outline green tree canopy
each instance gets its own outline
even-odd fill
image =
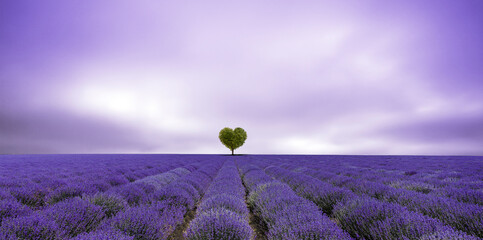
[[[235,128],[234,130],[230,128],[226,127],[220,131],[219,136],[220,141],[228,148],[232,151],[232,155],[234,155],[234,150],[242,146],[247,138],[247,134],[245,130],[239,127]]]

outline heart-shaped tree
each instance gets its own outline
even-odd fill
[[[234,150],[243,145],[245,141],[247,138],[247,134],[245,130],[239,127],[235,128],[234,130],[230,128],[226,127],[220,131],[219,136],[220,141],[228,148],[232,151],[232,155],[234,155]]]

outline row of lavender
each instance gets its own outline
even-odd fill
[[[340,226],[356,238],[377,239],[393,239],[406,238],[410,239],[429,238],[436,236],[456,236],[466,240],[473,238],[454,229],[462,230],[472,235],[482,237],[482,210],[476,205],[462,203],[448,199],[426,195],[405,190],[392,188],[376,182],[368,185],[368,181],[337,175],[345,168],[339,164],[351,166],[346,163],[338,161],[331,161],[318,162],[313,156],[309,162],[300,157],[276,157],[256,157],[251,161],[266,169],[267,173],[289,184],[299,195],[311,200],[328,214],[338,220]],[[282,168],[270,166],[277,165],[294,171],[289,171]]]
[[[366,195],[383,201],[396,203],[405,207],[412,211],[418,212],[431,217],[439,219],[443,222],[459,230],[472,234],[476,236],[483,237],[483,206],[465,201],[460,201],[454,198],[441,196],[432,193],[409,190],[396,186],[387,182],[378,180],[377,175],[355,174],[352,168],[338,168],[338,174],[334,174],[332,169],[324,167],[325,164],[317,161],[311,161],[306,164],[310,169],[301,170],[308,174],[312,175],[330,182],[334,185],[350,189],[355,192],[362,195]],[[473,157],[470,162],[474,169],[481,169],[483,158]],[[477,203],[482,201],[481,195],[467,195],[466,199],[475,199]],[[473,181],[478,182],[481,176],[473,175]],[[456,166],[452,172],[460,170]],[[468,164],[462,161],[462,165]],[[478,189],[480,194],[482,189]]]
[[[249,224],[249,212],[245,200],[245,189],[243,185],[237,169],[233,160],[227,160],[208,189],[203,199],[198,207],[196,216],[189,226],[185,234],[185,238],[192,240],[219,239],[249,240],[253,238],[253,231]]]
[[[82,197],[66,195],[64,199],[51,204],[38,207],[19,204],[15,198],[2,200],[0,204],[0,214],[1,220],[0,239],[64,239],[78,236],[79,239],[166,239],[184,219],[184,215],[188,210],[193,209],[195,204],[199,199],[224,160],[213,157],[198,156],[192,158],[182,157],[178,160],[176,156],[158,156],[162,161],[145,161],[152,166],[146,169],[161,168],[157,164],[170,166],[171,170],[160,174],[148,176],[134,181],[110,187],[104,191],[90,192],[83,192]],[[136,163],[143,163],[142,156],[135,158]],[[184,165],[184,167],[171,169],[177,165]],[[114,163],[119,165],[122,161]]]
[[[434,185],[438,188],[443,187],[468,188],[477,190],[483,188],[483,179],[481,172],[483,169],[481,162],[482,157],[458,156],[346,156],[342,155],[328,156],[310,156],[284,155],[286,156],[269,157],[274,160],[279,159],[288,160],[310,164],[324,163],[324,165],[337,173],[343,169],[351,169],[352,171],[365,173],[369,175],[375,174],[389,176],[391,181],[395,179],[420,181]]]
[[[73,197],[84,195],[90,195],[108,190],[113,190],[122,193],[128,194],[133,185],[126,184],[130,181],[122,178],[123,175],[115,175],[107,171],[101,179],[93,181],[78,179],[55,179],[56,173],[52,172],[53,177],[49,177],[45,182],[31,183],[28,185],[22,185],[6,187],[2,188],[4,198],[0,200],[0,224],[4,218],[27,215],[31,213],[35,210],[40,210],[46,208],[51,205]],[[116,162],[112,155],[107,155],[105,159],[98,156],[89,156],[85,158],[83,163],[83,157],[74,155],[69,158],[63,163],[54,157],[53,161],[51,155],[40,155],[26,156],[19,155],[15,156],[2,157],[2,166],[8,166],[9,161],[19,157],[17,164],[19,167],[37,165],[40,161],[44,163],[43,167],[38,166],[40,170],[48,168],[52,171],[57,170],[59,165],[63,168],[69,163],[73,164],[71,172],[80,165],[86,165],[92,167],[94,173],[107,163],[117,164],[112,168],[117,169],[124,163],[133,165],[132,161],[126,161],[125,156],[120,155],[120,160]],[[158,157],[157,161],[142,161],[142,159],[133,163],[139,162],[141,166],[148,164],[159,164],[159,166],[153,167],[146,167],[144,173],[151,173],[173,168],[182,164],[182,161],[174,161]],[[106,179],[123,179],[123,182],[118,181],[109,183],[105,182],[106,186],[99,190],[98,183]],[[2,177],[10,177],[15,180],[16,171],[6,173]],[[30,169],[33,177],[39,176],[34,169]],[[66,185],[48,185],[53,182],[61,182]],[[99,165],[92,164],[94,159]],[[23,178],[26,183],[31,179]],[[70,171],[65,171],[65,175],[69,175]],[[141,174],[142,170],[137,172]],[[87,175],[88,173],[82,174]]]
[[[79,236],[77,239],[97,239],[108,236],[116,231],[120,231],[124,234],[139,239],[147,239],[151,240],[168,239],[178,226],[183,223],[185,214],[189,211],[193,210],[223,163],[223,160],[214,160],[204,163],[202,167],[173,181],[166,185],[154,190],[147,190],[144,198],[139,205],[132,206],[110,219],[106,219],[104,224],[102,224],[98,231]],[[142,185],[154,186],[144,183],[136,183]]]
[[[327,178],[326,172],[308,171],[306,173],[320,178],[324,178],[329,182],[337,186],[349,189],[360,195],[369,196],[387,202],[395,203],[405,207],[410,210],[416,212],[438,219],[447,224],[455,228],[483,238],[483,208],[479,205],[464,203],[447,198],[423,194],[418,192],[401,189],[397,189],[377,182],[373,182],[362,179],[356,179],[345,176],[335,176],[331,178]]]
[[[460,202],[483,205],[483,180],[474,174],[472,178],[462,177],[464,173],[453,171],[444,173],[444,175],[439,174],[437,178],[432,177],[436,174],[429,174],[425,175],[420,172],[412,171],[406,172],[402,175],[397,175],[390,172],[364,168],[344,168],[339,170],[341,175],[375,181],[388,185],[395,188],[400,188],[404,189],[432,195],[450,198]]]
[[[243,182],[248,191],[248,203],[253,212],[260,221],[261,228],[265,230],[264,234],[266,235],[267,239],[286,239],[290,240],[301,239],[351,239],[348,233],[341,229],[333,222],[313,203],[295,194],[290,187],[267,175],[263,170],[246,160],[237,160],[239,171],[242,176]]]
[[[440,196],[451,198],[462,202],[483,205],[483,177],[481,173],[483,169],[481,157],[439,157],[419,156],[403,157],[387,156],[367,157],[359,156],[356,159],[345,156],[336,156],[330,160],[319,157],[306,157],[302,158],[298,157],[296,161],[304,161],[308,164],[324,164],[325,169],[332,171],[338,174],[375,180],[396,188],[403,188],[409,190]],[[337,165],[331,164],[327,166],[328,162],[337,162]]]
[[[35,161],[21,160],[15,166],[14,156],[0,157],[0,179],[10,179],[2,183],[5,198],[0,199],[0,239],[170,239],[183,237],[189,239],[253,239],[254,234],[248,223],[250,215],[244,200],[246,191],[248,195],[247,202],[259,225],[258,233],[269,239],[476,239],[482,235],[482,211],[479,205],[471,204],[449,197],[441,197],[431,192],[424,193],[401,188],[391,182],[388,173],[399,173],[396,181],[426,181],[415,177],[425,178],[421,170],[397,169],[388,166],[388,158],[376,163],[351,157],[333,160],[329,157],[287,156],[247,156],[231,158],[222,156],[156,155],[139,155],[125,161],[103,161],[100,157],[82,162],[82,156],[71,157],[77,161],[68,160],[74,169],[70,169],[58,158],[49,170]],[[101,179],[107,179],[114,176],[123,177],[133,169],[139,173],[150,172],[142,176],[90,191],[58,191],[65,185],[47,187],[48,183],[59,180],[74,183],[95,173],[100,177],[99,170],[112,165],[112,169],[107,169]],[[27,183],[45,188],[50,194],[44,195],[34,192],[32,199],[43,199],[43,204],[32,204],[19,198],[16,190],[30,187]],[[469,187],[477,192],[481,174],[470,170],[471,179],[463,176],[460,180],[463,186],[451,182],[455,188]],[[464,173],[466,167],[438,168],[439,164],[431,160],[425,173],[450,171]],[[28,179],[20,169],[30,169],[32,177],[39,177],[34,168],[40,168],[45,181]],[[186,214],[195,210],[198,205],[195,219],[188,225]],[[96,181],[87,180],[81,190],[92,189]],[[473,169],[481,168],[481,160],[471,162]],[[189,227],[185,233],[180,233],[182,222]],[[52,202],[53,192],[62,192]],[[66,169],[64,174],[55,172],[62,168]],[[378,182],[378,176],[386,180]],[[15,186],[11,182],[22,182]],[[420,163],[414,165],[425,166]]]
[[[95,211],[91,211],[93,207],[95,209],[97,208],[87,202],[94,201],[96,205],[101,205],[108,203],[111,208],[103,214],[110,216],[118,211],[124,209],[128,201],[117,195],[105,194],[97,193],[93,196],[85,194],[82,200],[79,198],[71,199],[72,196],[64,196],[68,200],[60,202],[51,206],[43,206],[40,210],[32,211],[37,208],[25,206],[15,202],[9,202],[1,207],[2,218],[4,218],[1,232],[10,238],[23,238],[28,239],[37,237],[48,239],[63,238],[75,235],[82,232],[91,230],[96,226],[99,221],[92,217],[97,216],[101,221],[105,216]],[[136,189],[133,184],[124,184],[108,189],[112,192],[129,193]],[[135,196],[131,199],[139,199],[140,191],[133,191],[139,196]]]
[[[178,157],[180,156],[161,157],[154,155],[38,155],[5,155],[0,157],[1,168],[0,169],[0,200],[13,199],[34,209],[39,209],[63,200],[67,198],[106,191],[112,187],[126,184],[147,176],[167,171],[184,165],[188,163]]]

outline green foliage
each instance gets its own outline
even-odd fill
[[[238,127],[233,130],[233,129],[226,127],[220,131],[219,136],[220,141],[228,148],[232,151],[232,155],[234,154],[234,150],[242,146],[247,138],[247,134],[245,130],[243,129]]]

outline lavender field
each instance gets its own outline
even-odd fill
[[[225,156],[219,155],[1,155],[0,160],[0,239],[231,239],[483,239],[483,157],[421,156],[351,156],[259,155]]]

